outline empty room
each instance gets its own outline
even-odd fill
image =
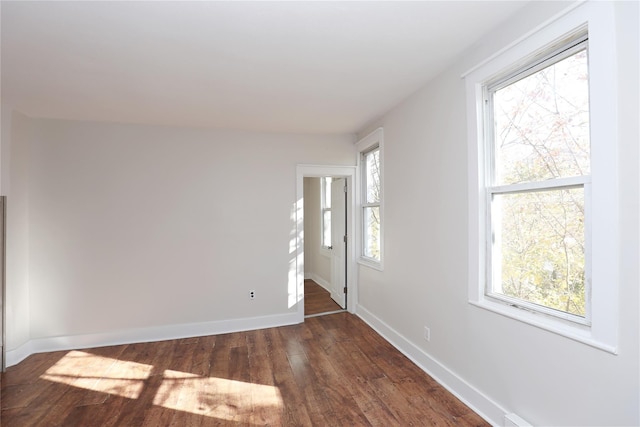
[[[640,5],[637,1],[193,2],[4,1],[0,2],[1,93],[0,196],[2,291],[0,421],[3,426],[423,425],[498,426],[640,426]]]

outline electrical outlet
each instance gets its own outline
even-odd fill
[[[430,340],[430,328],[429,328],[425,326],[424,329],[424,339],[429,342]]]
[[[249,293],[249,297],[251,300],[255,299],[255,290],[250,290]]]

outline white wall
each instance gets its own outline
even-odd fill
[[[28,163],[28,190],[12,182],[12,195],[28,200],[28,276],[29,339],[37,342],[74,343],[73,336],[83,336],[89,346],[106,337],[113,340],[119,331],[142,330],[180,325],[294,314],[298,308],[290,303],[290,270],[294,272],[296,224],[294,215],[296,163],[353,165],[352,137],[265,134],[32,119],[24,118],[32,135],[28,153],[10,165],[19,174]],[[23,342],[10,330],[8,350]],[[22,301],[8,295],[7,307],[22,307]],[[10,289],[24,289],[25,284],[10,279]],[[247,291],[256,290],[257,298],[250,302]],[[17,212],[8,219],[17,227]],[[25,262],[23,252],[14,254]]]
[[[3,109],[3,137],[2,144],[3,160],[9,159],[3,167],[3,194],[7,196],[6,253],[6,348],[11,349],[21,346],[29,341],[29,268],[28,248],[29,240],[28,201],[29,141],[31,137],[31,131],[28,118],[21,114]],[[11,183],[11,191],[7,190]]]
[[[360,265],[359,313],[422,365],[436,373],[454,391],[499,425],[505,412],[514,412],[535,425],[640,425],[639,375],[638,218],[638,38],[638,3],[617,3],[618,52],[620,60],[620,222],[622,233],[620,245],[620,352],[614,355],[478,308],[468,304],[467,181],[467,140],[464,80],[460,76],[471,67],[541,23],[565,5],[559,3],[535,3],[482,40],[455,64],[400,105],[362,131],[361,135],[378,126],[383,126],[385,134],[385,225],[384,272],[379,272]],[[422,338],[424,325],[431,328],[431,341],[427,342]]]
[[[305,258],[305,278],[309,278],[314,280],[319,284],[330,289],[331,277],[331,261],[330,257],[323,253],[321,247],[321,179],[313,177],[304,178],[305,201],[304,208]]]

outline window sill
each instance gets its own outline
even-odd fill
[[[478,301],[471,300],[468,302],[472,305],[533,326],[593,347],[615,355],[619,352],[616,347],[598,340],[593,337],[589,326],[582,325],[561,319],[548,316],[544,314],[530,311],[503,303],[484,299]]]
[[[357,260],[358,264],[374,269],[379,271],[383,271],[383,267],[382,262],[376,261],[368,258],[364,258],[362,257]]]

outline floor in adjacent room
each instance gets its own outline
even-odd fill
[[[342,309],[331,297],[330,292],[311,279],[304,279],[304,291],[305,295],[304,304],[305,316],[322,314],[323,313],[331,313]]]

